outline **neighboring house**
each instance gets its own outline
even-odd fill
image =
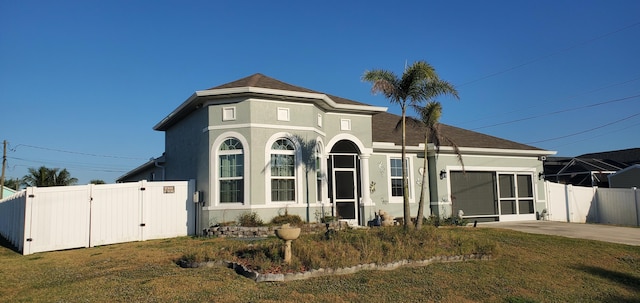
[[[627,149],[602,152],[585,154],[577,157],[578,158],[585,158],[606,159],[629,165],[640,164],[640,148],[631,148]]]
[[[568,157],[548,157],[544,163],[544,174],[545,180],[557,183],[591,187],[593,186],[602,187],[610,187],[610,176],[635,164],[640,164],[640,148],[630,148],[632,149],[619,150],[595,153],[591,153],[578,156],[574,158]]]
[[[382,209],[395,216],[402,217],[401,134],[397,127],[400,117],[386,112],[387,108],[374,106],[288,84],[261,74],[254,75],[205,90],[197,91],[153,128],[165,132],[165,151],[162,157],[154,159],[119,178],[118,183],[163,176],[165,180],[195,180],[201,203],[199,211],[201,227],[234,220],[243,212],[253,211],[266,221],[286,211],[313,222],[325,215],[335,216],[352,224],[365,225]],[[546,207],[546,199],[543,181],[538,177],[543,172],[542,159],[553,152],[447,125],[441,125],[442,132],[457,143],[463,156],[464,170],[451,146],[440,146],[438,154],[432,143],[428,147],[428,165],[426,172],[422,167],[424,131],[410,124],[407,131],[409,194],[412,216],[416,215],[422,181],[428,184],[427,202],[435,216],[448,217],[462,210],[467,218],[475,220],[531,220]]]
[[[609,183],[609,187],[614,188],[634,188],[632,187],[640,188],[640,164],[635,164],[608,176]]]
[[[628,166],[629,165],[611,160],[602,159],[584,158],[554,157],[548,157],[544,163],[544,176],[545,180],[556,183],[590,187],[594,186],[603,187],[609,187],[608,176]]]
[[[5,186],[3,186],[2,191],[3,189],[2,195],[2,199],[6,198],[16,193],[16,190],[14,190]]]

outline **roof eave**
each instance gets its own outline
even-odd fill
[[[218,89],[206,90],[197,91],[167,116],[153,127],[153,129],[163,131],[177,119],[178,119],[187,111],[194,107],[193,103],[201,97],[219,97],[237,95],[249,94],[278,96],[285,101],[289,99],[315,100],[319,101],[320,106],[328,110],[332,109],[346,112],[374,114],[380,112],[386,112],[388,107],[382,107],[366,105],[348,104],[337,103],[325,94],[274,89],[255,87],[242,87]]]
[[[495,155],[528,156],[534,157],[555,155],[558,151],[551,151],[539,149],[511,149],[489,148],[465,147],[459,147],[458,149],[462,155]],[[383,151],[392,151],[401,150],[401,146],[388,142],[373,142],[373,146],[374,150]],[[424,152],[424,144],[420,144],[419,146],[406,146],[406,150],[409,152]],[[447,146],[440,146],[439,151],[442,153],[455,153],[453,147]],[[428,151],[430,154],[435,151],[435,146],[429,142]]]
[[[153,129],[158,131],[162,131],[166,130],[166,126],[168,126],[175,118],[179,116],[179,114],[189,107],[189,105],[195,101],[198,97],[197,93],[194,93],[186,100],[179,106],[175,109],[168,115],[159,122],[153,127]]]

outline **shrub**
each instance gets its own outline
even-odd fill
[[[279,215],[273,218],[270,223],[273,225],[278,225],[287,224],[287,223],[295,226],[299,226],[303,225],[303,221],[300,216],[296,215],[291,215],[287,213],[286,213],[282,215]]]
[[[263,226],[264,224],[262,220],[257,213],[253,212],[244,212],[239,216],[237,221],[240,226],[249,227],[256,227]]]
[[[424,218],[423,221],[423,225],[425,226],[429,225],[438,227],[439,226],[466,226],[468,222],[466,219],[457,217],[440,218],[440,217],[434,215],[430,215],[428,218]]]

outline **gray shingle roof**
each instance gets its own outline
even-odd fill
[[[359,102],[328,94],[289,84],[264,75],[260,73],[257,73],[250,76],[231,82],[207,89],[208,90],[243,87],[254,87],[301,92],[324,94],[326,95],[337,103],[345,104],[364,105],[369,105],[364,103]]]
[[[441,124],[441,132],[447,137],[460,147],[505,149],[528,150],[542,150],[535,147],[499,138],[460,128],[444,124]],[[251,87],[310,93],[324,94],[337,103],[344,104],[370,106],[371,105],[328,94],[283,82],[259,73],[250,76],[224,84],[206,89],[213,90],[230,88]],[[401,130],[397,126],[400,116],[388,113],[379,113],[372,116],[372,134],[374,142],[387,142],[401,145]],[[417,146],[421,143],[424,143],[424,130],[419,126],[415,124],[407,123],[407,146]]]
[[[541,149],[531,146],[500,138],[468,130],[444,124],[440,124],[441,133],[445,136],[451,139],[454,143],[460,147],[485,148],[510,149],[529,150],[541,150]],[[373,116],[372,122],[373,142],[391,142],[401,146],[401,129],[399,123],[401,116],[388,113],[380,113]],[[407,146],[417,146],[421,143],[424,143],[424,128],[408,121],[407,126]],[[433,142],[433,139],[428,142]]]
[[[628,149],[593,153],[586,154],[578,156],[577,158],[607,159],[614,160],[618,162],[626,163],[628,165],[640,163],[640,148],[632,148]]]

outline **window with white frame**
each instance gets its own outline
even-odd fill
[[[275,141],[271,147],[270,167],[271,177],[271,201],[280,202],[291,202],[295,201],[296,195],[295,190],[296,186],[295,165],[295,146],[291,140],[282,138]]]
[[[219,199],[220,203],[244,203],[244,158],[243,147],[240,141],[234,138],[228,138],[220,145],[219,152]]]
[[[402,169],[402,158],[390,158],[390,166],[391,188],[391,197],[402,197],[403,195]],[[408,170],[408,159],[407,162],[407,176],[409,175]],[[408,186],[411,182],[407,182]]]
[[[501,214],[530,214],[534,213],[534,202],[532,180],[532,175],[528,174],[521,174],[502,173],[498,174],[500,210]]]

